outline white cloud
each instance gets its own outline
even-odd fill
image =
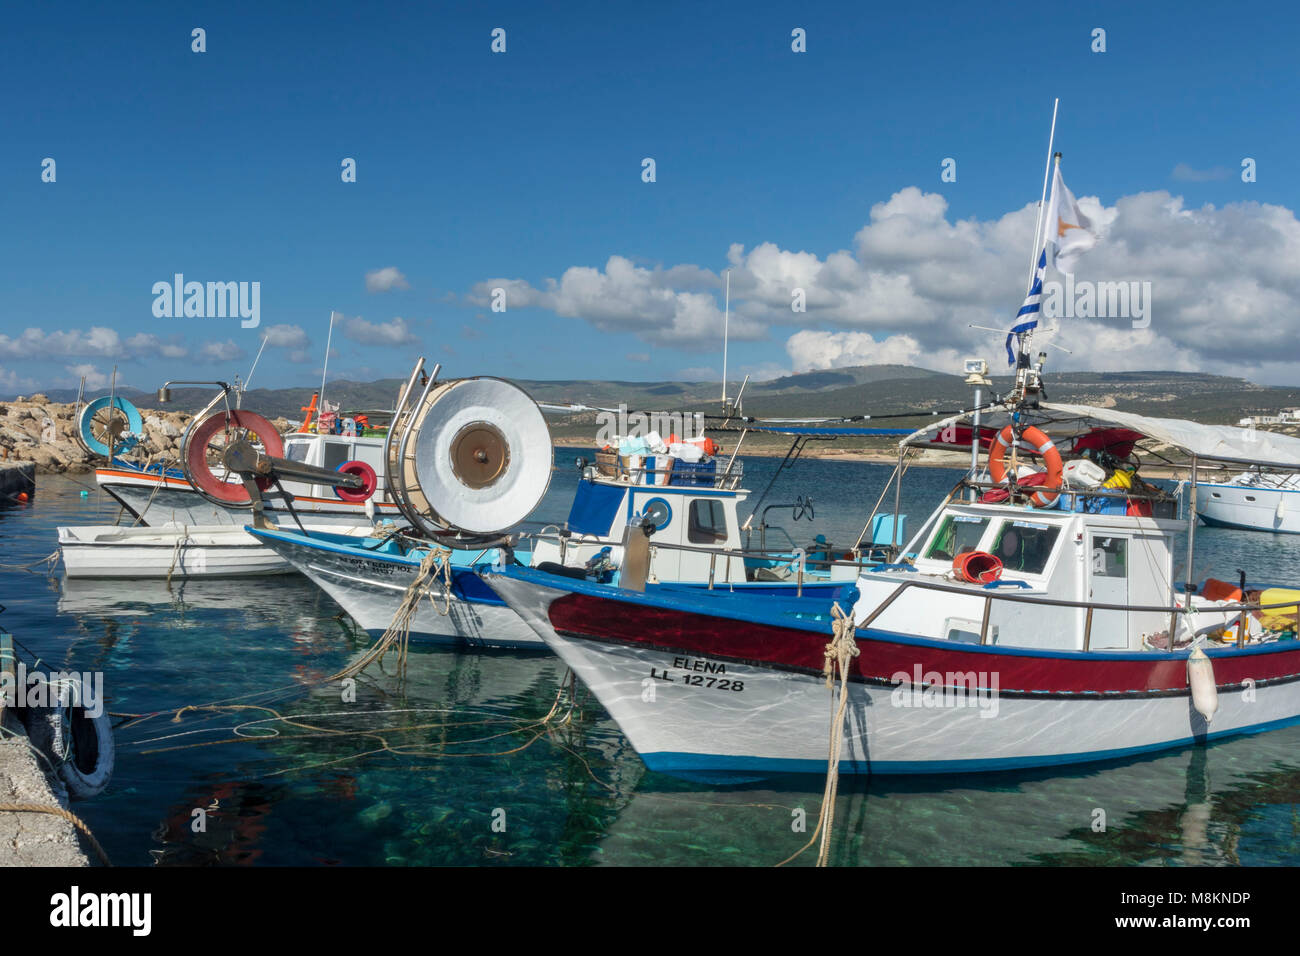
[[[66,370],[73,376],[74,380],[80,380],[84,375],[85,385],[88,390],[97,390],[110,385],[111,376],[99,370],[96,366],[89,363],[65,366]]]
[[[853,331],[839,332],[813,331],[809,330],[796,333],[787,340],[786,347],[796,373],[814,370],[863,365],[908,365],[950,370],[956,366],[959,356],[952,350],[943,350],[937,353],[924,349],[916,339],[908,335],[894,335],[877,340],[870,333]]]
[[[1231,175],[1231,171],[1225,167],[1217,166],[1203,170],[1197,169],[1185,163],[1180,162],[1174,168],[1171,175],[1174,180],[1188,182],[1201,182],[1226,179]]]
[[[343,318],[341,325],[344,337],[367,345],[398,346],[419,344],[419,339],[411,331],[406,321],[399,316],[385,323],[373,323],[360,317]]]
[[[159,336],[147,333],[139,333],[127,339],[125,343],[126,350],[132,357],[139,358],[161,357],[171,359],[182,359],[188,357],[189,349],[174,338],[164,341]]]
[[[119,333],[107,327],[95,326],[87,330],[58,330],[48,333],[37,327],[30,327],[16,337],[0,334],[0,357],[13,359],[36,360],[60,357],[89,356],[108,358],[125,357],[126,351]]]
[[[299,325],[278,324],[265,329],[263,335],[269,347],[276,348],[304,349],[311,343],[306,332]]]
[[[200,358],[210,362],[225,362],[236,361],[247,357],[245,350],[232,340],[228,339],[223,342],[213,341],[206,342],[199,351]]]
[[[395,289],[405,290],[410,288],[406,278],[394,265],[366,272],[365,283],[367,291],[373,293],[389,292]]]
[[[909,186],[871,208],[869,221],[853,236],[852,247],[820,254],[764,242],[749,249],[734,243],[725,256],[731,269],[732,337],[739,339],[786,338],[791,359],[804,367],[828,367],[826,363],[903,361],[939,369],[954,368],[954,356],[984,355],[998,368],[1004,355],[1002,337],[969,326],[1008,327],[1020,303],[1028,276],[1037,205],[1032,203],[992,219],[950,220],[945,197]],[[1054,367],[1100,369],[1192,369],[1278,381],[1289,379],[1286,363],[1300,360],[1300,223],[1288,207],[1250,202],[1186,209],[1183,198],[1156,190],[1122,197],[1106,207],[1095,197],[1080,195],[1080,204],[1102,233],[1102,241],[1078,263],[1075,280],[1093,282],[1150,281],[1153,298],[1150,328],[1133,328],[1130,319],[1062,319],[1056,340],[1073,354],[1052,352]],[[505,288],[508,308],[534,307],[585,320],[600,329],[633,333],[649,343],[692,349],[718,347],[722,331],[720,274],[694,265],[648,268],[613,254],[602,269],[576,265],[536,286],[522,279],[491,279],[474,285],[469,298],[480,306],[490,304],[492,288]],[[806,311],[796,314],[790,307],[795,289],[804,291]]]
[[[35,379],[19,376],[16,371],[0,366],[0,389],[17,393],[36,390],[39,386]]]
[[[716,274],[689,264],[666,269],[640,267],[622,256],[614,255],[607,260],[604,270],[576,265],[565,271],[559,280],[548,279],[541,290],[520,279],[491,279],[474,285],[469,299],[484,307],[492,305],[494,288],[504,289],[506,310],[533,307],[544,308],[561,316],[581,318],[606,331],[632,332],[656,344],[687,344],[721,339],[724,315],[713,292],[720,284]],[[763,329],[733,314],[730,335],[738,339],[763,338]]]

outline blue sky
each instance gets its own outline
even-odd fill
[[[967,351],[996,359],[1002,343],[967,328],[974,319],[1003,326],[1020,303],[1034,225],[1030,210],[1041,188],[1052,97],[1062,98],[1057,141],[1072,190],[1115,212],[1115,241],[1098,246],[1098,280],[1123,274],[1156,283],[1152,330],[1063,328],[1075,368],[1199,368],[1288,382],[1295,358],[1273,333],[1299,325],[1300,280],[1290,254],[1296,201],[1297,12],[1287,5],[979,4],[962,5],[730,4],[422,4],[54,4],[8,8],[0,64],[4,125],[0,394],[74,384],[81,371],[150,389],[166,378],[245,374],[263,334],[277,328],[253,384],[306,385],[319,379],[329,312],[338,311],[330,378],[403,376],[418,353],[443,362],[450,373],[549,378],[673,379],[717,374],[722,356],[718,276],[730,264],[734,272],[731,368],[762,374],[894,358],[945,369]],[[261,282],[260,328],[244,330],[236,318],[154,317],[152,285],[180,271],[188,280]],[[827,285],[803,315],[781,306],[783,275]],[[1236,352],[1206,347],[1210,330],[1255,322]],[[823,266],[848,249],[854,275],[831,283]],[[366,275],[387,268],[403,277],[389,291],[368,291]],[[487,308],[486,291],[511,283],[506,313]],[[893,230],[863,241],[875,207]],[[894,309],[885,288],[921,289]],[[342,158],[356,158],[357,182],[340,181]],[[941,160],[957,160],[957,182],[941,182]],[[1241,182],[1242,158],[1257,161],[1257,182]],[[206,29],[206,53],[191,52],[192,28]],[[490,52],[492,29],[506,30],[506,53]],[[791,51],[793,28],[806,30],[807,53]],[[41,182],[43,158],[56,160],[57,182]],[[630,273],[611,279],[610,256],[625,258]],[[655,158],[656,182],[642,182],[642,158]],[[1095,27],[1106,29],[1106,52],[1091,52]]]

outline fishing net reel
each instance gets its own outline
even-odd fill
[[[112,461],[117,455],[129,452],[135,448],[143,432],[143,420],[138,408],[129,400],[119,396],[104,396],[90,402],[83,406],[77,416],[77,425],[74,434],[81,447],[91,455]]]
[[[499,539],[535,509],[547,491],[552,473],[553,449],[549,429],[539,407],[526,392],[507,381],[489,376],[438,381],[436,366],[431,377],[424,372],[424,359],[420,359],[403,389],[384,450],[388,488],[401,513],[416,531],[454,547],[477,547]]]
[[[253,509],[255,525],[265,526],[262,494],[275,485],[288,502],[293,499],[281,484],[285,480],[332,486],[340,500],[359,503],[368,500],[377,489],[378,481],[374,469],[362,461],[347,461],[335,471],[283,458],[283,441],[275,426],[264,417],[246,410],[226,408],[215,411],[191,424],[182,442],[181,462],[184,475],[199,494],[212,503],[225,508]]]

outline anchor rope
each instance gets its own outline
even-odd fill
[[[0,570],[15,571],[30,571],[44,564],[47,569],[46,573],[52,573],[54,568],[58,561],[60,553],[58,548],[45,557],[31,563],[23,565],[0,564]]]
[[[170,586],[171,581],[181,549],[188,540],[188,524],[182,526],[182,534],[177,540],[174,548],[170,566],[166,578],[166,584]]]
[[[821,838],[816,866],[823,867],[828,864],[839,780],[839,765],[849,693],[848,673],[851,660],[861,654],[855,639],[856,629],[854,619],[835,602],[832,606],[832,640],[825,646],[823,671],[834,712],[830,725],[828,763],[826,781],[817,825],[807,843],[788,858],[777,865],[782,866],[799,856]],[[837,671],[839,678],[839,695],[836,701],[835,687]]]

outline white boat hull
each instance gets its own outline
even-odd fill
[[[419,570],[413,564],[376,554],[374,558],[361,558],[346,552],[298,545],[286,537],[266,538],[284,559],[325,591],[368,633],[380,636],[391,624]],[[413,639],[481,647],[545,650],[542,639],[503,602],[485,603],[453,595],[449,605],[444,602],[441,583],[430,585],[430,597],[422,601],[411,621],[410,634]]]
[[[295,570],[291,564],[239,527],[221,525],[192,527],[167,525],[139,528],[107,526],[60,527],[57,532],[67,578],[210,578],[288,574]]]
[[[1197,487],[1197,512],[1208,525],[1300,535],[1300,489],[1283,489],[1231,484],[1204,484]]]
[[[850,682],[840,770],[851,773],[914,774],[1002,770],[1119,758],[1237,733],[1270,729],[1300,720],[1300,680],[1218,689],[1219,709],[1208,726],[1185,693],[1105,697],[1097,694],[1043,696],[1032,692],[990,692],[997,669],[980,676],[981,691],[925,690],[917,683]],[[491,573],[489,583],[592,691],[652,770],[677,773],[825,772],[833,701],[822,675],[813,668],[795,671],[689,652],[558,632],[549,615],[550,603],[569,592]],[[874,639],[858,638],[863,660],[873,654]],[[620,605],[610,602],[607,613],[618,615]]]

